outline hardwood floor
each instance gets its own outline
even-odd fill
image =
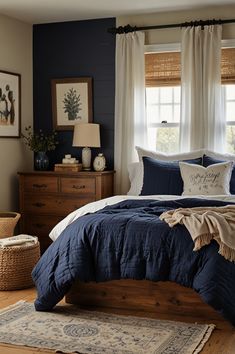
[[[216,324],[216,328],[213,332],[212,335],[201,353],[204,354],[235,354],[235,328],[233,327],[227,322],[221,319],[212,322]],[[178,315],[162,314],[157,316],[153,313],[148,313],[137,311],[131,311],[116,309],[112,309],[96,308],[95,310],[125,315],[129,315],[145,317],[159,318],[169,320],[181,321],[186,322],[194,322],[203,323],[208,322],[195,317],[188,318],[182,314],[182,316]],[[0,308],[6,307],[20,300],[24,300],[26,301],[33,302],[36,295],[35,289],[25,289],[27,290],[11,291],[4,291],[0,292]],[[0,344],[0,354],[23,354],[54,353],[54,351],[29,348],[20,346],[19,347]],[[67,303],[65,306],[69,306]],[[65,303],[62,301],[63,305]]]

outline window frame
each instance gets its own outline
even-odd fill
[[[222,42],[221,49],[228,48],[235,48],[235,39],[229,39],[227,40],[222,40]],[[227,121],[226,119],[226,126],[235,126],[235,121]],[[222,86],[225,86],[225,84],[222,84]],[[225,98],[224,101],[225,103]]]
[[[235,126],[235,120],[233,121],[226,120],[226,125],[229,126]],[[222,90],[224,90],[223,86],[227,86],[230,84],[225,85],[227,84],[223,84],[222,86]],[[235,102],[235,99],[231,100],[229,101],[231,102]],[[226,103],[227,102],[224,97],[224,102]],[[225,96],[224,92],[223,91],[223,96]]]
[[[181,50],[181,44],[179,43],[169,43],[165,44],[159,44],[149,45],[145,45],[145,54],[148,53],[156,53],[175,52],[180,52]],[[174,123],[163,122],[159,123],[150,123],[148,126],[155,128],[160,127],[175,127],[180,125],[180,121],[179,123]]]
[[[145,45],[145,54],[148,53],[157,53],[176,52],[181,52],[181,43],[169,43],[165,44],[159,44],[149,45]],[[170,128],[175,127],[180,128],[180,122],[176,123],[177,122],[163,122],[163,121],[160,123],[151,123],[147,124],[147,128]]]

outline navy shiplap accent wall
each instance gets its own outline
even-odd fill
[[[115,18],[105,19],[44,24],[33,25],[33,71],[34,103],[34,130],[42,129],[46,132],[50,132],[53,128],[52,115],[51,90],[51,79],[75,77],[92,77],[93,83],[93,122],[101,124],[101,149],[92,149],[93,158],[99,152],[103,152],[107,160],[107,167],[112,170],[114,163],[114,106],[115,84],[115,36],[106,32],[109,27],[116,27]],[[68,153],[81,159],[81,148],[76,148],[72,147],[72,131],[58,131],[59,145],[55,151],[49,153],[50,161],[50,168],[53,168],[54,163],[60,163],[64,155]]]

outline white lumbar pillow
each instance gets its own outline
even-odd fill
[[[204,150],[204,154],[215,159],[220,160],[231,161],[235,162],[235,154],[225,153],[224,154],[216,152],[209,150]]]
[[[205,167],[199,165],[191,164],[183,162],[179,162],[181,176],[183,180],[184,184],[184,190],[182,195],[230,195],[230,182],[233,164],[233,162],[227,162],[215,164]]]
[[[140,161],[142,161],[143,156],[151,157],[152,158],[162,161],[169,161],[188,160],[202,157],[205,152],[205,150],[203,149],[190,152],[174,154],[165,154],[157,151],[153,151],[142,148],[138,146],[135,147],[135,148],[138,154],[139,160]]]

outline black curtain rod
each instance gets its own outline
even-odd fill
[[[220,20],[222,19],[217,20],[213,19],[214,20],[209,20],[201,21],[203,20],[187,22],[179,24],[158,25],[152,26],[142,26],[144,27],[130,26],[129,24],[125,26],[120,26],[117,28],[113,27],[108,29],[108,32],[112,34],[120,34],[144,30],[161,29],[183,27],[187,27],[192,26],[190,27],[201,26],[203,30],[204,26],[220,24],[235,23],[235,19]]]

